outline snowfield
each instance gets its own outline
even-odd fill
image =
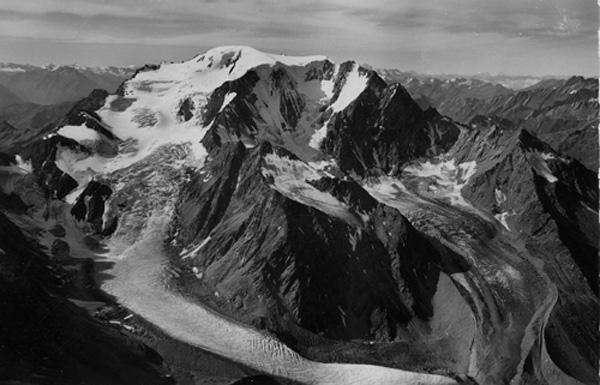
[[[100,139],[100,134],[96,131],[87,127],[86,125],[76,126],[67,125],[60,128],[56,133],[64,137],[73,139],[81,143],[86,142],[92,142],[96,141]]]
[[[274,181],[273,188],[285,196],[302,204],[310,206],[327,214],[341,219],[351,224],[361,226],[363,225],[362,219],[351,211],[347,205],[340,201],[328,192],[324,192],[319,190],[307,182],[311,180],[316,180],[321,178],[322,176],[318,171],[302,161],[295,160],[285,157],[281,157],[275,154],[267,154],[264,158],[266,167],[263,167],[262,172],[263,176],[273,178]]]
[[[428,190],[437,197],[449,199],[451,204],[468,207],[472,206],[461,196],[461,190],[467,184],[469,180],[476,172],[476,164],[474,161],[461,163],[457,165],[455,160],[449,160],[436,163],[426,162],[408,166],[403,169],[403,172],[413,177],[425,179],[429,181]]]

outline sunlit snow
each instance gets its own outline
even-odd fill
[[[94,130],[89,128],[85,125],[77,126],[67,125],[60,128],[57,132],[60,135],[64,137],[73,139],[76,141],[81,143],[87,141],[95,141],[100,139],[100,136],[98,132]]]
[[[274,181],[273,188],[289,198],[304,204],[315,208],[327,214],[341,219],[349,223],[357,225],[362,225],[361,219],[356,215],[351,212],[347,205],[340,201],[328,192],[320,191],[306,181],[321,179],[321,174],[304,162],[285,157],[281,157],[275,154],[267,154],[264,158],[266,167],[263,167],[262,174],[267,177],[272,177]]]
[[[359,64],[355,63],[352,69],[346,76],[346,79],[338,96],[334,103],[331,105],[331,109],[335,112],[343,110],[363,92],[367,85],[368,77],[359,73]]]
[[[411,165],[403,169],[403,172],[413,177],[422,178],[426,178],[431,182],[428,186],[428,191],[437,197],[449,199],[451,204],[469,207],[471,206],[463,197],[461,193],[462,188],[467,184],[469,180],[476,172],[476,162],[473,161],[461,163],[457,165],[455,159],[435,163],[428,161]]]
[[[526,153],[527,159],[535,172],[539,175],[543,177],[550,183],[554,183],[558,181],[558,179],[552,172],[547,164],[547,160],[555,159],[555,155],[547,153],[543,153],[536,151],[528,151]]]

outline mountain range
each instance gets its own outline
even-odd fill
[[[0,379],[29,383],[334,384],[593,384],[598,378],[598,220],[597,135],[590,128],[598,122],[597,80],[578,78],[548,80],[518,91],[476,79],[398,78],[351,61],[336,63],[323,56],[296,57],[270,54],[247,47],[218,47],[183,62],[143,66],[117,87],[93,90],[84,98],[49,112],[38,106],[36,125],[23,130],[6,121],[1,127],[0,172],[0,250],[4,256],[0,284],[11,292],[0,297],[10,316],[0,319],[2,337]],[[27,326],[24,336],[11,333],[19,324]]]

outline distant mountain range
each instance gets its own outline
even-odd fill
[[[528,129],[547,142],[554,148],[567,154],[578,160],[592,170],[598,170],[597,134],[598,120],[598,79],[575,76],[568,78],[547,78],[525,88],[514,90],[497,83],[492,83],[475,78],[456,77],[442,78],[419,75],[412,72],[389,71],[385,70],[380,73],[387,82],[398,82],[404,86],[419,104],[423,108],[433,107],[442,114],[462,123],[468,124],[478,115],[502,118],[506,124]]]
[[[425,79],[433,78],[441,80],[469,79],[502,85],[504,87],[514,90],[518,90],[529,87],[544,80],[553,79],[565,79],[570,76],[550,75],[543,76],[521,75],[491,74],[489,73],[477,73],[472,75],[458,74],[424,74],[414,71],[405,71],[397,69],[377,69],[373,68],[385,78],[392,79],[408,79],[410,78]]]
[[[10,63],[0,63],[0,107],[21,102],[28,102],[45,105],[66,102],[73,102],[86,96],[94,89],[98,88],[113,91],[127,78],[133,74],[135,68],[125,67],[86,67],[74,65],[60,66],[51,65],[43,66],[26,65]],[[7,90],[14,95],[7,95],[3,89]]]

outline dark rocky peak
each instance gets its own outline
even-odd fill
[[[203,118],[203,124],[207,124],[214,120],[221,111],[231,110],[236,108],[228,106],[223,107],[225,97],[229,94],[235,93],[238,98],[247,98],[251,97],[253,89],[260,79],[256,71],[248,71],[246,74],[238,79],[231,81],[227,81],[213,91],[210,96],[202,114]]]
[[[419,106],[412,98],[406,89],[398,83],[397,83],[387,87],[386,87],[380,100],[383,119],[382,124],[387,126],[397,121],[402,122],[405,124],[413,124],[418,120],[424,116],[423,111]],[[431,109],[430,113],[433,117],[435,109]]]
[[[298,80],[290,67],[280,64],[259,66],[245,73],[241,78],[227,82],[216,89],[211,95],[203,113],[205,124],[212,123],[210,130],[202,140],[209,152],[223,143],[241,140],[250,145],[254,145],[263,140],[271,140],[278,143],[283,141],[283,134],[295,131],[307,104],[306,96],[298,91]],[[305,75],[300,73],[301,80]]]
[[[236,80],[226,82],[215,90],[210,96],[203,113],[204,124],[213,123],[201,142],[210,153],[223,144],[229,142],[236,142],[243,138],[248,143],[253,143],[258,132],[256,122],[257,110],[255,105],[257,98],[253,91],[260,79],[256,71],[248,71],[245,75]],[[226,101],[226,97],[232,98]]]
[[[334,74],[335,66],[331,61],[327,60],[323,60],[322,62],[312,62],[305,74],[304,81],[319,80],[331,80]]]
[[[283,118],[286,125],[283,129],[292,130],[296,128],[302,112],[306,106],[306,102],[303,96],[297,91],[297,82],[288,72],[284,66],[276,65],[271,71],[270,77],[271,79],[271,95],[279,95],[279,112]]]
[[[380,173],[394,173],[404,163],[417,157],[438,154],[447,150],[454,144],[460,131],[459,127],[449,119],[443,117],[433,110],[423,111],[400,84],[383,87],[368,87],[342,111],[332,115],[328,125],[327,135],[321,144],[321,148],[325,153],[333,156],[343,170],[356,173],[360,176],[365,176],[374,171]]]

